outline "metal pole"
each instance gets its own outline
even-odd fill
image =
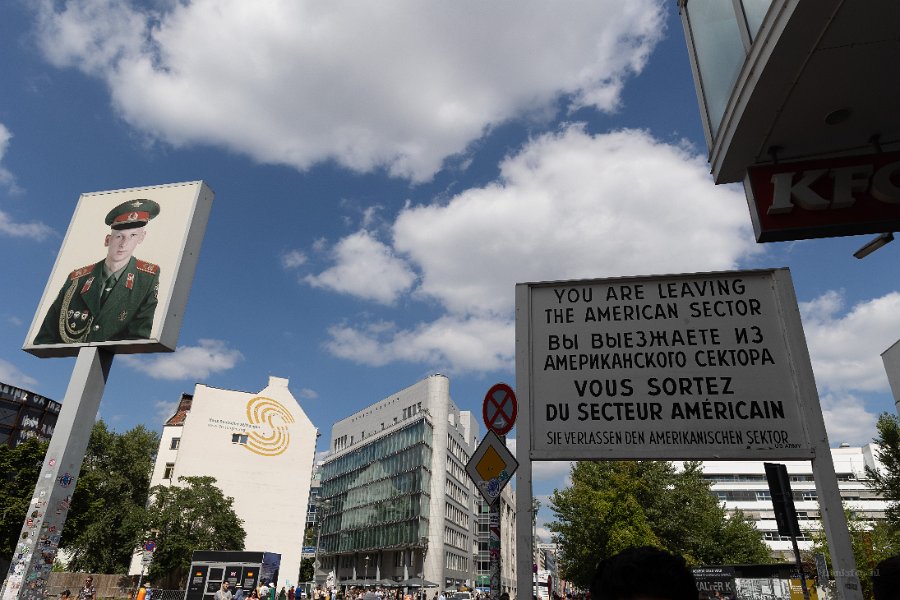
[[[533,511],[532,500],[532,466],[530,454],[531,419],[530,376],[527,352],[521,352],[519,348],[527,348],[529,327],[528,318],[531,309],[527,284],[517,284],[515,289],[517,310],[516,321],[516,393],[521,407],[516,424],[516,458],[519,465],[516,472],[516,536],[517,542],[516,565],[516,597],[522,600],[526,600],[531,594],[526,595],[528,587],[531,587],[531,572],[533,561],[533,539],[529,518]]]
[[[796,559],[796,562],[800,579],[803,596],[804,600],[810,600],[810,598],[805,575],[802,565],[800,551],[797,542],[797,535],[796,532],[791,535],[791,539]]]
[[[8,575],[0,592],[0,600],[42,600],[47,579],[53,565],[62,532],[111,366],[113,354],[107,350],[88,346],[80,349],[44,461],[13,556]]]
[[[495,503],[489,506],[489,546],[490,584],[490,595],[494,600],[498,599],[502,591],[501,572],[501,523],[502,491]],[[502,435],[498,438],[505,446],[506,440],[506,436]]]

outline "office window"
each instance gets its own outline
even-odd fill
[[[163,479],[171,480],[173,476],[174,468],[174,463],[166,463],[163,476]]]

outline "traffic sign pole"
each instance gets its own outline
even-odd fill
[[[514,391],[506,384],[498,383],[489,390],[485,397],[483,405],[483,416],[486,427],[497,435],[504,450],[506,446],[506,435],[515,423],[517,412],[517,402]],[[490,595],[494,600],[498,599],[502,589],[501,566],[501,519],[502,491],[512,474],[510,470],[507,479],[501,479],[499,485],[498,496],[493,502],[489,502],[489,548],[490,570]]]

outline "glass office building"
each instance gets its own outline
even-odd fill
[[[421,419],[404,426],[388,436],[384,436],[347,453],[324,465],[322,476],[322,495],[330,500],[328,512],[324,519],[321,537],[321,549],[326,553],[360,552],[386,548],[400,548],[418,546],[428,529],[431,476],[429,469],[431,464],[433,427],[423,414]]]
[[[436,374],[390,396],[334,424],[329,452],[322,462],[321,499],[324,512],[319,557],[321,568],[319,580],[331,581],[335,585],[410,585],[421,579],[445,590],[465,585],[474,587],[477,546],[475,531],[475,491],[464,468],[475,449],[478,430],[471,413],[459,410],[449,395],[449,380]]]

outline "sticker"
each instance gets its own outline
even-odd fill
[[[59,477],[58,482],[63,487],[69,487],[73,483],[75,479],[70,473],[66,472],[66,473]]]
[[[55,458],[51,458],[50,460],[49,458],[48,465],[51,467],[55,466],[57,461],[56,460]]]

